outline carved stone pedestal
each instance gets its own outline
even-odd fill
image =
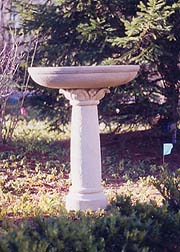
[[[64,94],[67,99],[69,99],[72,106],[71,136],[71,173],[72,185],[66,198],[66,206],[67,210],[88,210],[86,209],[96,210],[105,208],[107,204],[107,199],[104,193],[101,184],[101,156],[100,145],[99,130],[98,115],[97,106],[99,102],[109,90],[106,87],[101,89],[60,89],[60,93]]]
[[[100,99],[104,97],[105,93],[109,92],[108,87],[113,87],[125,84],[129,82],[135,78],[140,67],[136,65],[113,65],[105,66],[74,66],[52,67],[30,67],[28,70],[33,80],[44,87],[61,89],[60,92],[64,94],[67,99],[69,99],[72,106],[72,122],[71,145],[71,169],[72,185],[66,199],[66,208],[69,210],[84,210],[89,209],[96,210],[100,208],[105,208],[107,204],[107,200],[103,192],[101,185],[101,159],[99,133],[97,105]]]

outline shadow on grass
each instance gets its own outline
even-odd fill
[[[140,177],[146,177],[150,175],[157,176],[162,165],[162,155],[163,145],[162,140],[155,130],[147,130],[143,131],[130,132],[118,134],[101,134],[101,144],[103,169],[103,173],[105,177],[111,176],[113,181],[113,178],[122,182],[129,179],[135,181]],[[180,166],[180,158],[179,154],[180,150],[180,145],[178,142],[174,147],[172,151],[171,155],[165,156],[165,163],[169,166],[171,170],[177,170]]]

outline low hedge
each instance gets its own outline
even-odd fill
[[[34,219],[29,222],[23,223],[16,229],[9,230],[0,236],[0,252],[77,252],[126,252],[180,252],[180,212],[171,211],[166,205],[159,207],[154,204],[149,205],[137,203],[133,206],[130,199],[117,196],[110,204],[105,211],[98,212],[74,213],[65,213],[58,217],[39,217]]]

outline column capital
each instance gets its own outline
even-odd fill
[[[110,92],[108,88],[103,88],[99,89],[60,89],[59,92],[65,96],[69,101],[70,99],[70,104],[73,105],[81,105],[79,106],[97,105],[101,99],[105,96],[105,94]]]

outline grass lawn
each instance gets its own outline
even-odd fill
[[[69,133],[65,134],[49,130],[48,122],[40,122],[33,120],[28,122],[24,121],[19,122],[11,146],[1,146],[0,159],[0,220],[6,220],[14,225],[22,220],[41,215],[46,216],[57,216],[64,207],[64,197],[68,191],[70,184],[69,174],[70,168],[70,144]],[[128,132],[121,134],[101,134],[102,164],[102,182],[109,199],[113,198],[115,194],[119,193],[125,195],[131,196],[133,201],[148,202],[154,200],[161,204],[162,198],[151,182],[151,177],[157,175],[159,171],[161,163],[161,146],[157,138],[154,138],[150,130],[146,131]],[[177,169],[178,164],[178,146],[172,156],[174,157],[167,157],[167,162]]]

